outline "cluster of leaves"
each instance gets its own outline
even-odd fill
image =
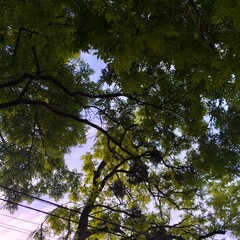
[[[62,234],[63,238],[86,239],[162,239],[197,240],[210,238],[229,231],[236,236],[240,236],[238,211],[240,200],[237,191],[239,187],[239,115],[239,43],[240,29],[239,6],[232,0],[197,1],[190,0],[177,3],[171,0],[150,1],[132,0],[108,1],[63,0],[56,2],[52,0],[19,2],[13,0],[0,3],[0,139],[0,167],[1,185],[18,191],[5,190],[5,198],[15,202],[28,200],[21,192],[37,195],[46,194],[57,199],[67,192],[74,207],[56,209],[57,216],[51,216],[48,220],[49,228],[36,232],[35,237],[42,239],[51,233]],[[98,130],[93,150],[82,157],[82,172],[69,171],[63,157],[71,147],[85,143],[88,126]],[[80,51],[92,51],[107,63],[98,82],[90,82],[89,77],[93,71],[78,56]],[[7,208],[15,210],[16,204],[8,203]],[[96,117],[93,123],[93,113]]]

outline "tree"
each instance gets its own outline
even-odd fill
[[[237,193],[239,186],[239,84],[239,7],[233,0],[197,1],[191,0],[178,3],[171,1],[124,1],[84,1],[23,1],[12,1],[1,1],[1,24],[0,41],[1,47],[0,70],[1,165],[0,174],[8,209],[15,210],[18,202],[29,199],[27,195],[40,196],[44,193],[57,200],[67,193],[72,203],[68,208],[59,206],[47,220],[48,226],[35,234],[36,239],[42,239],[51,233],[62,234],[64,239],[180,239],[206,239],[229,232],[236,237],[240,235],[239,198]],[[85,143],[88,127],[94,127],[98,132],[93,150],[82,157],[83,165],[81,173],[69,170],[64,161],[64,155],[73,146]],[[102,70],[102,75],[98,82],[91,82],[88,77],[93,71],[79,57],[79,51],[92,51],[106,62],[107,67]]]

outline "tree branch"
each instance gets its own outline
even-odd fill
[[[134,214],[128,212],[120,209],[116,209],[106,205],[101,204],[97,204],[93,206],[96,207],[100,207],[105,208],[114,212],[117,212],[122,213],[130,217],[134,217]]]
[[[2,83],[0,84],[0,88],[4,88],[13,87],[19,84],[24,82],[26,80],[30,80],[35,78],[35,76],[30,75],[26,73],[22,74],[17,80],[9,81],[11,82]]]
[[[87,125],[92,127],[96,129],[102,133],[111,141],[122,150],[129,155],[133,157],[134,157],[131,152],[121,146],[121,144],[104,129],[99,126],[98,125],[93,123],[86,119],[84,119],[72,114],[64,112],[56,108],[55,108],[50,104],[43,101],[32,100],[28,99],[17,99],[15,100],[3,103],[0,103],[0,109],[2,109],[14,107],[22,104],[34,106],[40,106],[45,108],[49,110],[55,114],[60,116],[68,118],[73,120]]]
[[[210,237],[218,234],[225,235],[226,233],[226,231],[224,230],[213,230],[213,231],[209,233],[198,237],[196,240],[206,239]]]
[[[23,31],[28,32],[30,35],[31,36],[34,34],[38,34],[38,32],[36,31],[32,31],[27,29],[23,27],[20,27],[18,31],[16,42],[13,53],[13,55],[16,55],[19,47],[21,36]]]
[[[36,67],[36,75],[40,74],[41,70],[40,72],[40,67],[38,57],[37,56],[36,47],[32,46],[32,50],[34,58],[34,60]]]

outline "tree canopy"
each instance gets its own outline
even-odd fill
[[[7,203],[5,207],[12,211],[16,210],[18,203],[26,200],[30,202],[29,194],[38,197],[45,195],[58,200],[67,194],[71,203],[66,207],[58,207],[47,219],[47,225],[34,233],[36,239],[46,239],[53,234],[61,235],[63,239],[105,239],[188,240],[215,239],[220,235],[240,237],[239,195],[240,155],[240,80],[240,4],[233,0],[178,1],[168,0],[121,0],[117,1],[103,0],[33,0],[2,0],[0,4],[0,182]],[[85,143],[89,127],[97,131],[93,149],[82,157],[78,171],[69,169],[63,157],[71,148]],[[98,81],[90,81],[90,75],[94,72],[81,58],[81,52],[92,52],[107,64]]]

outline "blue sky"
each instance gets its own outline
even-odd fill
[[[82,146],[74,148],[71,149],[71,153],[67,155],[66,156],[66,161],[70,169],[76,168],[78,171],[81,163],[81,156],[87,152],[85,151],[89,151],[93,144],[95,134],[95,130],[96,129],[90,128],[87,135],[87,139],[88,139],[86,144]],[[92,69],[94,69],[94,74],[89,78],[93,81],[97,81],[98,80],[100,75],[101,75],[101,71],[106,65],[102,60],[98,59],[96,55],[86,54],[88,53],[83,53],[82,52],[81,57],[85,62],[89,64]]]

